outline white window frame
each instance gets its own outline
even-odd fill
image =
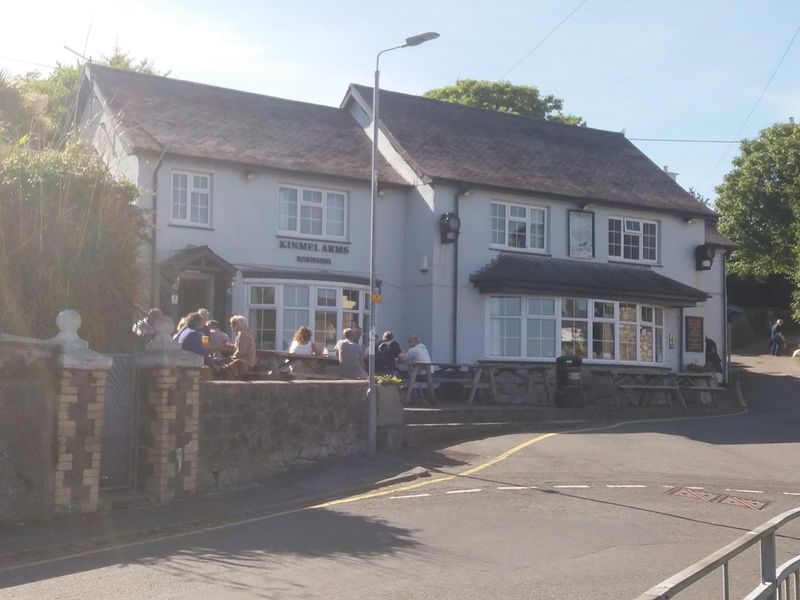
[[[318,340],[315,329],[316,315],[317,310],[324,312],[331,312],[335,310],[337,314],[336,321],[337,336],[340,337],[343,330],[345,314],[352,315],[357,315],[358,321],[364,325],[362,328],[366,334],[369,322],[370,314],[368,287],[354,284],[344,284],[340,282],[298,280],[294,279],[247,279],[245,283],[245,305],[244,314],[249,316],[251,310],[264,309],[275,310],[275,348],[280,351],[287,351],[292,341],[291,336],[294,332],[284,332],[285,310],[297,310],[292,306],[284,306],[284,289],[288,286],[295,287],[299,286],[309,288],[309,298],[308,307],[302,307],[302,310],[308,310],[308,323],[304,323],[311,328],[316,340]],[[274,304],[264,305],[251,303],[252,289],[258,287],[274,287]],[[354,290],[359,292],[359,304],[358,309],[349,309],[344,307],[342,301],[344,290]],[[318,305],[318,293],[320,289],[336,291],[336,307]],[[367,344],[366,336],[361,340],[361,344]],[[328,347],[329,353],[333,347]]]
[[[170,218],[170,224],[204,228],[211,228],[213,216],[213,193],[212,188],[213,182],[212,175],[208,173],[196,172],[177,169],[172,171],[170,175],[171,191]],[[176,190],[175,181],[175,175],[181,175],[186,176],[187,180],[186,199],[186,218],[175,217]],[[208,217],[207,221],[193,221],[191,217],[192,199],[192,193],[207,194],[208,198]],[[207,188],[194,187],[194,177],[204,178],[207,182]]]
[[[608,224],[607,231],[610,238],[611,231],[611,222],[615,221],[620,223],[620,241],[619,248],[620,254],[612,254],[610,240],[609,238],[607,246],[608,254],[610,260],[633,263],[657,264],[659,259],[659,251],[660,223],[656,221],[632,217],[628,217],[616,215],[613,215],[608,217]],[[644,233],[645,225],[651,225],[655,227],[655,258],[651,259],[644,258]],[[639,258],[635,259],[624,257],[625,249],[625,235],[638,238],[638,250]],[[629,222],[631,224],[638,224],[638,230],[628,227]]]
[[[490,201],[490,247],[497,249],[506,249],[515,251],[547,254],[549,246],[549,212],[548,207],[534,204],[525,204],[495,200]],[[511,216],[512,209],[521,209],[525,211],[526,232],[525,230],[526,243],[525,247],[513,246],[509,244],[510,233],[509,222],[520,220]],[[492,213],[494,205],[503,206],[505,210],[504,223],[504,235],[505,239],[503,243],[499,243],[493,240],[494,230],[494,217]],[[532,236],[531,232],[533,223],[530,215],[535,211],[543,215],[543,245],[539,247],[531,246]]]
[[[655,305],[605,299],[579,298],[505,294],[493,294],[486,297],[485,304],[485,340],[484,349],[486,360],[506,360],[540,362],[552,362],[553,357],[529,357],[527,345],[528,337],[527,327],[529,318],[547,319],[547,316],[528,314],[528,300],[535,299],[553,301],[555,310],[553,317],[555,325],[555,350],[556,356],[560,355],[562,346],[562,321],[585,321],[587,325],[587,356],[583,358],[584,362],[599,364],[608,364],[664,366],[666,364],[665,331],[666,308]],[[504,319],[516,318],[520,320],[520,356],[501,356],[492,354],[491,298],[520,298],[522,310],[520,316],[503,316]],[[614,327],[614,358],[610,359],[593,358],[594,336],[593,326],[595,322],[600,323],[611,323]],[[620,355],[620,327],[623,324],[635,325],[636,355],[635,360],[621,360]],[[586,300],[588,304],[587,319],[580,318],[562,317],[562,308],[565,301],[571,299]],[[653,328],[653,361],[642,361],[641,342],[642,327]],[[614,304],[614,318],[595,317],[594,306],[596,302]],[[620,304],[630,304],[636,307],[636,321],[621,321]],[[649,322],[642,320],[642,308],[652,309],[653,320]]]
[[[278,187],[278,232],[283,235],[313,239],[320,239],[342,241],[347,241],[348,237],[349,211],[349,195],[346,191],[308,186],[303,186],[280,183]],[[281,228],[281,204],[280,199],[281,189],[292,189],[296,191],[297,197],[295,225],[295,229]],[[343,234],[328,233],[329,223],[333,222],[328,220],[329,210],[329,194],[344,197]],[[322,212],[321,234],[302,232],[302,206],[319,207]],[[308,202],[304,200],[304,192],[321,193],[321,203]]]

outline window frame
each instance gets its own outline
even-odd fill
[[[607,250],[609,260],[632,263],[658,264],[660,253],[660,221],[616,215],[609,215],[607,228],[608,240]],[[652,237],[644,234],[646,225],[655,227],[654,244],[652,251],[656,257],[652,259],[644,258],[646,250],[650,251],[650,247],[645,248],[645,237]],[[638,258],[625,258],[626,237],[632,237],[638,240],[637,250]],[[613,231],[619,234],[619,254],[613,254],[611,241],[612,229],[612,222],[619,222],[619,231]],[[638,224],[638,230],[628,227],[628,223]]]
[[[347,191],[329,188],[282,183],[278,183],[277,203],[278,207],[277,228],[278,234],[311,239],[342,241],[348,241],[350,208],[349,195]],[[295,229],[290,229],[282,227],[281,189],[291,189],[296,191],[295,217]],[[302,210],[304,206],[321,209],[321,234],[302,232]],[[330,224],[334,223],[338,225],[339,221],[329,220],[330,209],[329,200],[330,195],[342,197],[344,202],[343,211],[342,234],[328,233]],[[305,201],[305,192],[321,194],[321,203]]]
[[[665,366],[667,361],[665,323],[667,316],[667,309],[656,305],[599,298],[565,297],[505,294],[494,294],[486,296],[485,309],[485,332],[484,351],[486,360],[505,360],[539,362],[549,362],[562,353],[563,336],[563,321],[579,321],[586,324],[586,356],[582,358],[587,363],[599,364]],[[502,315],[502,319],[519,319],[519,355],[496,355],[491,352],[494,342],[491,319],[499,318],[492,314],[492,298],[520,298],[521,312],[519,316]],[[553,356],[529,356],[528,342],[529,338],[528,327],[530,319],[553,320],[555,331],[554,347],[555,351]],[[614,358],[594,358],[594,327],[596,323],[612,324],[613,330],[613,345]],[[634,326],[635,332],[636,355],[634,360],[625,360],[621,358],[620,335],[621,325]],[[570,300],[587,301],[587,318],[564,316],[565,302]],[[643,328],[652,328],[653,361],[642,361],[642,349],[641,338]],[[530,313],[529,304],[531,300],[544,300],[553,302],[554,310],[553,316]],[[613,318],[605,316],[595,316],[595,305],[599,303],[613,305]],[[635,306],[636,321],[622,321],[621,304]],[[652,321],[645,321],[642,317],[643,309],[649,309],[653,317]]]
[[[328,281],[313,281],[293,279],[280,280],[256,278],[245,280],[245,305],[244,312],[250,320],[251,311],[262,309],[275,311],[275,350],[288,351],[294,331],[289,332],[285,331],[286,311],[306,310],[308,314],[308,323],[303,323],[312,328],[315,343],[320,341],[316,330],[317,312],[324,313],[336,312],[336,333],[339,338],[345,325],[345,318],[351,318],[354,314],[366,333],[369,325],[370,309],[367,286]],[[290,306],[284,303],[285,290],[290,287],[304,287],[308,289],[308,306]],[[268,287],[274,290],[274,302],[270,304],[252,303],[252,289],[262,287]],[[357,292],[359,300],[357,309],[345,308],[343,300],[345,290]],[[328,291],[335,290],[335,306],[318,304],[320,290]],[[361,343],[368,343],[365,335]],[[333,350],[333,346],[328,346],[329,353]]]
[[[213,222],[213,178],[211,173],[205,172],[199,172],[182,169],[175,169],[170,172],[171,190],[170,219],[169,223],[173,225],[211,229]],[[186,218],[175,217],[176,190],[175,180],[175,175],[183,175],[187,177],[186,198]],[[193,192],[200,193],[204,193],[208,195],[208,217],[207,221],[191,221],[192,196]],[[207,188],[195,188],[194,183],[194,177],[201,177],[206,179],[207,183]]]
[[[550,239],[549,232],[550,220],[549,207],[537,204],[531,204],[493,199],[490,202],[490,248],[541,254],[547,254],[549,250]],[[512,235],[510,221],[518,222],[520,217],[511,217],[512,209],[521,209],[525,211],[525,247],[511,245],[509,241]],[[542,228],[542,235],[543,245],[539,247],[531,246],[533,236],[532,231],[533,222],[531,216],[533,211],[539,212],[543,215]],[[505,239],[503,243],[495,241],[495,220],[501,218],[494,215],[494,206],[502,206],[504,210],[503,222]]]

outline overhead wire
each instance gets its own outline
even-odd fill
[[[731,145],[739,139],[740,135],[750,119],[772,82],[797,38],[800,33],[800,24],[798,26],[766,83],[763,87],[758,97],[734,136],[734,141],[730,142],[714,165],[705,176],[699,187],[703,187],[709,178],[714,172],[727,154]]]

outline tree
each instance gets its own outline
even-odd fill
[[[26,136],[29,143],[37,148],[63,147],[72,132],[77,110],[77,91],[80,80],[82,65],[56,63],[56,68],[45,78],[38,70],[14,79],[0,77],[0,98],[15,110],[11,114],[2,108],[4,104],[0,102],[0,143],[4,130],[6,139],[18,140]],[[149,59],[136,60],[119,46],[115,46],[111,54],[102,56],[98,63],[114,67],[143,73],[160,75]]]
[[[144,225],[143,213],[133,204],[140,191],[134,184],[113,179],[100,159],[92,150],[70,144],[63,149],[35,150],[25,145],[0,147],[0,332],[43,338],[54,335],[54,318],[63,308],[73,308],[83,315],[82,335],[100,350],[118,349],[129,337],[130,317],[140,281],[137,258]]]
[[[585,126],[585,121],[579,116],[562,113],[563,100],[552,95],[542,96],[537,86],[515,85],[508,81],[500,81],[494,82],[486,80],[458,79],[455,84],[426,91],[424,97],[471,106],[489,110],[542,118],[569,124]]]
[[[733,168],[716,189],[718,196],[716,206],[721,215],[719,230],[739,244],[731,259],[731,272],[745,278],[762,280],[770,275],[782,275],[794,281],[793,307],[796,317],[800,318],[800,295],[797,288],[800,278],[800,127],[791,119],[786,123],[779,123],[761,131],[757,139],[741,141],[740,154],[733,161]]]

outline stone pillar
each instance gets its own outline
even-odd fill
[[[137,358],[143,394],[144,411],[141,422],[139,481],[144,484],[144,489],[158,502],[168,501],[178,495],[195,493],[197,473],[199,414],[199,373],[203,363],[202,356],[184,351],[171,337],[174,322],[168,317],[161,317],[156,324],[157,336]]]
[[[60,371],[56,400],[54,513],[61,515],[96,511],[98,504],[101,450],[103,432],[106,377],[112,363],[112,358],[90,351],[87,343],[78,336],[77,331],[81,323],[81,316],[71,309],[60,312],[56,320],[60,333],[49,341],[60,347],[57,360]]]

